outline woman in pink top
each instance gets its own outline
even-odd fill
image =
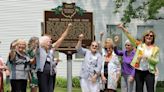
[[[0,92],[4,92],[3,85],[3,71],[7,69],[7,67],[6,67],[2,58],[1,56],[0,58]]]

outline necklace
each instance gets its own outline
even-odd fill
[[[107,56],[106,54],[105,58],[106,59],[104,60],[109,62],[111,60],[112,56],[113,55]]]

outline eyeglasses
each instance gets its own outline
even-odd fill
[[[149,36],[150,37],[154,37],[154,35],[152,35],[146,34],[148,35],[144,35],[148,37]]]
[[[130,46],[132,45],[126,44],[124,45],[126,46]]]
[[[112,50],[114,48],[111,47],[109,48],[103,48],[106,50]]]
[[[95,47],[99,47],[97,45],[93,45],[93,44],[90,46]]]

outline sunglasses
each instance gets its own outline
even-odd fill
[[[93,45],[93,44],[90,46],[94,47],[98,47],[98,45]]]
[[[144,35],[148,37],[149,36],[150,37],[154,37],[154,35],[152,35],[146,34],[148,35]]]
[[[107,51],[108,50],[112,50],[114,48],[111,47],[109,48],[103,48]]]
[[[124,45],[126,46],[130,46],[132,45],[126,44]]]

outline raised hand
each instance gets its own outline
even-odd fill
[[[69,23],[66,29],[62,34],[58,40],[54,43],[52,45],[53,48],[58,48],[61,44],[69,32],[72,26],[72,23]]]
[[[120,40],[119,36],[117,34],[114,38],[114,44],[117,45],[118,45],[118,44]]]
[[[122,29],[123,32],[125,32],[129,33],[127,29],[124,27],[123,23],[119,24],[116,26],[121,29]]]
[[[17,45],[17,42],[13,42],[15,43],[12,43],[11,48],[11,50],[15,50]]]
[[[124,28],[123,23],[121,23],[116,26],[119,28]]]
[[[85,35],[81,34],[80,33],[79,38],[77,45],[76,44],[75,48],[78,49],[81,47],[82,41],[84,37],[84,36]]]
[[[71,27],[72,25],[72,23],[70,23],[69,22],[68,27]]]
[[[80,41],[83,40],[84,36],[85,35],[81,34],[80,33],[79,38]]]
[[[105,32],[100,32],[100,41],[102,41],[104,33]]]
[[[104,32],[100,32],[100,33],[101,38],[104,34]]]

